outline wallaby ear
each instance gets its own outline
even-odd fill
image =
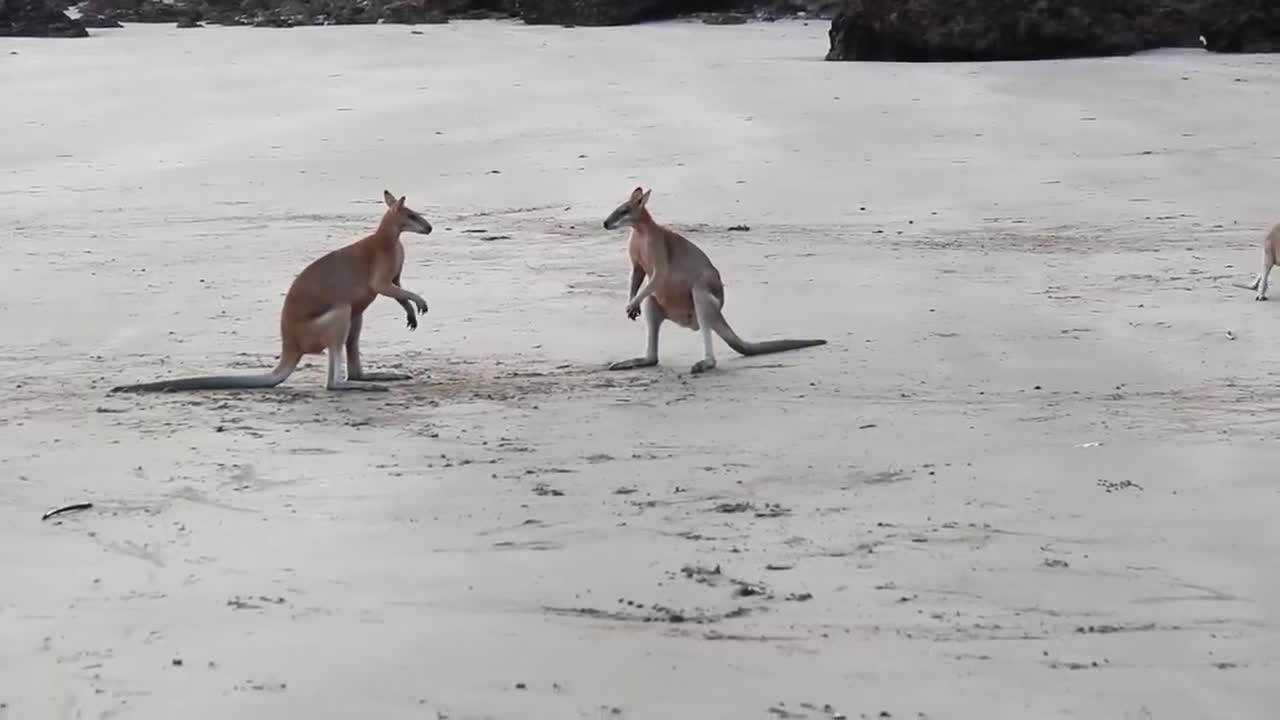
[[[395,206],[397,210],[403,210],[405,206],[406,196],[401,196],[397,202]]]
[[[389,207],[394,207],[396,203],[396,199],[392,194],[385,190],[384,191],[384,200],[385,204]]]
[[[634,203],[639,203],[643,194],[643,191],[641,187],[636,187],[632,192],[629,199],[629,202]]]
[[[639,199],[638,205],[642,206],[646,205],[652,191],[652,189],[645,191]]]

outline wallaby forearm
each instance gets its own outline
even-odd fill
[[[645,278],[645,272],[643,268],[639,266],[633,266],[630,278],[629,294],[628,296],[629,300],[635,298],[639,289]]]
[[[380,294],[392,298],[403,304],[403,302],[411,302],[418,306],[419,310],[425,312],[426,308],[426,302],[417,294],[396,285],[389,284],[377,292]]]
[[[637,307],[648,297],[653,294],[662,278],[661,272],[655,272],[638,292],[634,293],[630,301],[629,305],[633,307]]]

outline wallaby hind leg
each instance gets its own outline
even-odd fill
[[[609,366],[608,370],[622,370],[652,367],[658,365],[658,345],[660,328],[665,319],[665,314],[652,297],[647,297],[642,304],[642,314],[645,318],[647,333],[647,344],[645,356],[616,362]]]
[[[1276,262],[1275,252],[1269,242],[1264,249],[1263,267],[1250,289],[1257,289],[1256,301],[1264,301],[1267,299],[1266,295],[1268,288],[1269,275]]]
[[[386,391],[387,387],[367,382],[354,382],[343,377],[342,358],[352,321],[351,309],[348,305],[332,309],[313,321],[309,331],[317,334],[316,340],[323,338],[328,361],[326,384],[326,389],[333,391],[357,390],[362,391]]]
[[[713,327],[716,323],[720,311],[716,298],[709,293],[706,289],[696,285],[692,291],[695,312],[704,344],[704,359],[694,364],[689,371],[693,374],[699,374],[713,369],[718,365],[714,354]]]
[[[345,344],[347,360],[347,378],[351,381],[359,382],[400,381],[412,379],[410,375],[402,373],[388,372],[376,372],[372,373],[364,371],[361,360],[359,346],[360,335],[362,328],[362,314],[352,316]]]

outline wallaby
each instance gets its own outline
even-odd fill
[[[173,391],[252,388],[269,388],[279,385],[291,375],[304,355],[328,352],[327,390],[386,391],[386,387],[374,383],[410,379],[405,373],[366,373],[361,362],[359,346],[363,312],[380,294],[393,298],[406,310],[410,330],[417,328],[414,306],[424,315],[429,309],[422,297],[399,286],[405,251],[399,237],[403,231],[429,235],[433,227],[420,214],[405,206],[405,196],[398,199],[384,190],[384,200],[388,207],[374,232],[355,242],[330,252],[310,263],[294,280],[285,297],[280,318],[282,347],[277,367],[265,374],[188,377],[115,387],[110,391]],[[344,347],[347,355],[347,374],[343,379],[341,357]]]
[[[656,366],[658,362],[658,343],[660,326],[665,319],[702,333],[705,358],[692,366],[691,373],[698,374],[716,368],[712,330],[734,350],[747,357],[826,344],[825,339],[783,339],[758,342],[745,342],[732,329],[722,314],[725,298],[724,285],[717,269],[705,253],[683,236],[657,223],[645,208],[651,193],[637,186],[626,201],[609,214],[603,224],[606,230],[630,226],[629,253],[632,265],[626,317],[634,321],[643,306],[647,329],[646,356],[612,363],[609,370],[621,370]],[[648,282],[640,287],[647,274]]]
[[[1258,290],[1254,300],[1265,301],[1269,276],[1273,267],[1277,264],[1277,260],[1280,256],[1280,224],[1276,224],[1262,242],[1263,259],[1261,271],[1255,278],[1252,284],[1243,287],[1252,290]]]

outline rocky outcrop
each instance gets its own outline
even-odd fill
[[[538,25],[549,24],[593,26],[609,26],[624,25],[674,17],[678,15],[712,9],[705,6],[709,3],[696,0],[515,0],[516,11],[525,23]]]
[[[183,5],[155,0],[89,0],[80,6],[81,14],[108,21],[155,23],[175,23],[185,18],[198,19],[191,9]]]
[[[829,60],[862,60],[919,62],[936,61],[1021,60],[1091,56],[1124,55],[1142,48],[1142,40],[1123,0],[851,0],[831,22]]]
[[[591,25],[621,25],[692,15],[704,15],[707,24],[731,24],[750,18],[766,20],[798,15],[831,18],[844,0],[168,0],[83,0],[79,6],[83,14],[104,22],[177,23],[184,27],[195,27],[201,22],[223,25],[249,25],[279,27],[307,25],[394,23],[399,24],[442,23],[452,18],[469,19],[520,17],[528,24]]]
[[[334,25],[387,23],[412,24],[447,22],[450,17],[467,18],[510,17],[514,12],[510,0],[172,0],[87,0],[79,6],[85,15],[124,22],[155,23],[175,22],[184,27],[197,27],[202,22],[221,25],[250,25],[262,27],[290,27],[300,25]]]
[[[741,19],[752,18],[766,20],[804,15],[814,17],[831,18],[842,4],[844,0],[514,0],[516,13],[528,24],[556,24],[570,26],[602,26],[623,25],[688,16],[703,16],[707,24],[737,24]]]
[[[850,0],[831,22],[827,60],[904,61],[908,62],[1025,60],[1124,55],[1161,47],[1201,47],[1201,35],[1208,50],[1223,52],[1274,52],[1280,49],[1280,0]]]
[[[70,17],[59,7],[44,0],[0,0],[0,36],[29,37],[60,37],[65,38],[88,37],[88,32],[84,24]]]
[[[1199,13],[1198,24],[1206,48],[1214,52],[1235,53],[1280,53],[1280,0],[1210,0]]]
[[[87,28],[119,28],[123,27],[121,23],[114,19],[91,14],[82,13],[79,19]]]
[[[445,12],[420,0],[398,0],[382,7],[382,21],[387,23],[404,24],[432,24],[447,23],[449,18]]]

